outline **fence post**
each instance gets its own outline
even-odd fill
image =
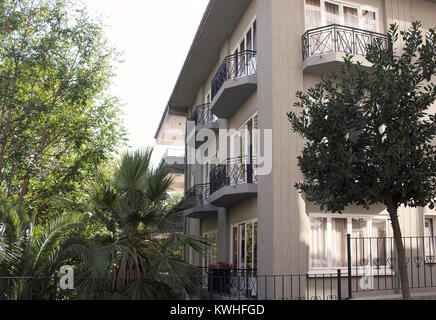
[[[341,279],[342,281],[341,276],[341,269],[338,269],[337,272],[338,278],[337,282],[338,281],[337,285],[338,289],[337,288],[338,292],[338,301],[341,301],[342,299],[342,292]]]
[[[58,275],[56,271],[54,274],[53,281],[53,300],[57,301],[57,289],[59,281]]]
[[[351,247],[351,234],[347,234],[347,249],[348,267],[348,298],[351,299],[352,299],[352,266]]]

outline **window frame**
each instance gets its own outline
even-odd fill
[[[347,267],[340,266],[338,267],[333,265],[331,251],[328,249],[332,247],[333,240],[332,233],[332,219],[347,219],[347,234],[352,234],[352,219],[363,219],[367,221],[367,233],[365,237],[371,238],[373,234],[373,220],[385,220],[386,226],[386,237],[390,237],[392,233],[389,227],[389,218],[387,214],[371,215],[343,214],[310,213],[309,218],[308,232],[309,238],[308,240],[309,244],[308,260],[309,264],[308,273],[309,275],[324,274],[336,274],[338,269],[340,269],[345,272],[344,274],[348,273]],[[327,248],[327,267],[312,267],[312,258],[310,252],[312,246],[312,241],[310,221],[313,218],[323,218],[327,220],[326,232],[327,232],[326,238],[327,238],[326,244]],[[353,267],[353,273],[356,273],[356,267]],[[363,272],[363,268],[359,267],[358,270]],[[386,273],[391,273],[391,270],[386,270]]]
[[[229,255],[230,253],[229,259],[230,263],[234,264],[233,258],[234,254],[233,233],[233,229],[237,227],[238,233],[238,241],[237,264],[239,265],[233,265],[234,268],[238,269],[242,269],[249,270],[246,266],[247,262],[245,262],[245,267],[241,268],[240,264],[241,260],[241,252],[239,248],[241,244],[241,239],[239,231],[239,227],[242,225],[245,225],[245,234],[247,234],[247,226],[250,224],[254,225],[253,226],[253,233],[255,224],[259,225],[258,223],[258,219],[256,218],[254,219],[247,220],[245,221],[239,222],[230,226],[230,250]],[[252,261],[254,261],[255,252],[254,247],[254,236],[252,237],[253,241],[252,246],[253,250],[252,255]],[[245,245],[244,252],[247,253],[247,242],[246,240]],[[258,261],[256,260],[256,270],[258,265]],[[257,239],[258,237],[259,231],[258,233],[257,231]],[[258,257],[257,253],[255,257]],[[247,239],[247,237],[244,238]]]
[[[425,238],[425,224],[427,219],[431,219],[432,221],[432,237],[434,238],[432,243],[432,247],[430,247],[430,249],[432,252],[431,256],[432,255],[436,255],[436,230],[436,213],[424,213],[423,216],[423,235]],[[424,243],[424,247],[426,251],[427,249],[427,243]]]
[[[255,41],[255,37],[257,33],[254,32],[254,27],[256,23],[257,26],[257,16],[254,16],[254,17],[250,22],[248,26],[244,31],[242,36],[239,39],[230,54],[234,54],[236,51],[241,52],[247,50],[254,50],[252,49],[247,49],[247,36],[250,30],[251,30],[251,44],[253,48],[257,42]],[[245,47],[244,50],[241,50],[241,45],[244,40]]]
[[[358,27],[354,27],[360,29],[365,30],[363,15],[363,11],[370,11],[376,13],[376,29],[374,32],[380,33],[382,28],[381,23],[383,22],[380,18],[379,9],[368,5],[360,5],[355,3],[351,3],[346,1],[328,0],[320,0],[320,4],[321,22],[320,27],[327,26],[326,20],[326,16],[325,3],[327,2],[332,4],[339,5],[339,16],[340,20],[339,24],[345,26],[345,20],[344,7],[354,8],[358,9]],[[304,0],[304,5],[305,31],[311,30],[306,27],[307,8],[306,0]]]
[[[214,229],[203,233],[203,237],[209,239],[207,240],[212,239],[210,238],[208,237],[212,235],[212,237],[213,239],[213,235],[216,234],[216,239],[215,248],[211,248],[211,250],[216,250],[215,255],[216,255],[215,259],[217,260],[218,258],[216,252],[217,254],[218,244],[219,231],[218,229]],[[212,260],[208,263],[209,256],[214,253],[209,252],[209,250],[207,250],[203,257],[203,266],[206,268],[210,267],[209,266],[209,264],[213,264]]]

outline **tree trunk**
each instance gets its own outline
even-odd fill
[[[402,294],[404,299],[410,299],[411,296],[410,291],[408,272],[404,246],[398,216],[398,207],[392,203],[388,203],[388,210],[390,217],[392,225],[397,254],[398,256],[398,262],[400,277],[401,286]]]

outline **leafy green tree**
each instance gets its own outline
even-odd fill
[[[62,214],[47,200],[54,196],[69,196],[71,200],[79,200],[83,195],[82,182],[91,179],[94,175],[96,166],[101,163],[124,142],[125,131],[120,122],[120,101],[106,93],[113,75],[113,65],[118,59],[118,53],[107,44],[101,23],[91,19],[84,9],[79,8],[67,0],[5,0],[0,2],[0,193],[31,212],[38,212],[37,219],[49,220],[51,215]]]
[[[123,154],[114,174],[109,180],[105,174],[90,186],[90,193],[93,197],[90,208],[86,210],[102,227],[103,232],[89,241],[86,250],[82,250],[81,255],[83,263],[78,267],[79,278],[84,278],[78,285],[84,290],[79,290],[78,298],[158,299],[176,298],[184,292],[191,295],[196,293],[200,285],[201,273],[199,269],[183,261],[178,252],[180,248],[186,245],[201,253],[205,250],[208,244],[207,240],[199,237],[168,232],[181,217],[180,213],[188,204],[182,201],[168,208],[169,193],[173,181],[165,167],[152,168],[150,161],[152,149]],[[156,233],[169,235],[162,238],[153,238]]]
[[[0,276],[9,279],[0,279],[0,299],[14,300],[27,299],[25,300],[51,298],[53,285],[52,281],[54,273],[73,255],[75,245],[69,242],[69,231],[79,227],[83,219],[82,215],[72,214],[66,214],[43,225],[35,223],[35,217],[30,217],[22,210],[17,210],[5,201],[0,201]]]
[[[436,131],[435,114],[429,112],[436,99],[436,38],[434,29],[428,30],[424,37],[420,22],[415,22],[409,30],[400,32],[403,41],[399,41],[398,26],[392,25],[388,35],[393,45],[384,50],[378,43],[369,46],[366,58],[373,65],[369,68],[351,62],[351,56],[345,57],[345,65],[340,78],[335,74],[326,78],[305,94],[298,92],[299,101],[294,105],[303,109],[301,113],[291,112],[287,114],[294,130],[307,140],[302,156],[297,159],[306,181],[295,186],[306,195],[308,200],[332,212],[341,212],[349,205],[358,205],[366,208],[375,204],[384,204],[390,216],[397,250],[403,297],[409,299],[410,293],[406,261],[397,209],[402,205],[412,207],[434,207],[436,190],[436,150],[435,143]],[[395,49],[394,44],[401,48]]]

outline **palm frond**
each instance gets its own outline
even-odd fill
[[[29,244],[30,250],[25,258],[30,269],[28,270],[29,274],[33,274],[36,271],[41,269],[39,265],[48,262],[43,259],[48,258],[53,253],[59,253],[58,245],[59,246],[58,242],[60,241],[67,231],[71,230],[79,225],[83,218],[82,216],[75,214],[66,214],[51,221],[41,229],[42,232],[36,234],[31,240]],[[53,258],[48,260],[53,260]]]
[[[150,162],[153,150],[149,148],[145,148],[134,152],[127,152],[124,154],[119,162],[119,169],[115,175],[115,185],[119,190],[126,191],[132,191],[134,190],[142,192],[145,188],[146,185],[147,175],[150,169]]]
[[[162,277],[166,276],[170,280],[179,288],[183,288],[187,294],[191,295],[196,293],[199,288],[201,284],[201,270],[198,268],[187,263],[183,261],[170,256],[164,256],[157,259],[152,263],[152,267],[153,273],[161,276]]]
[[[186,246],[190,247],[197,252],[201,254],[205,253],[207,249],[209,249],[212,243],[206,238],[198,236],[185,234],[181,233],[173,233],[168,236],[165,240],[163,246],[170,248],[173,250],[177,250],[178,248]]]

